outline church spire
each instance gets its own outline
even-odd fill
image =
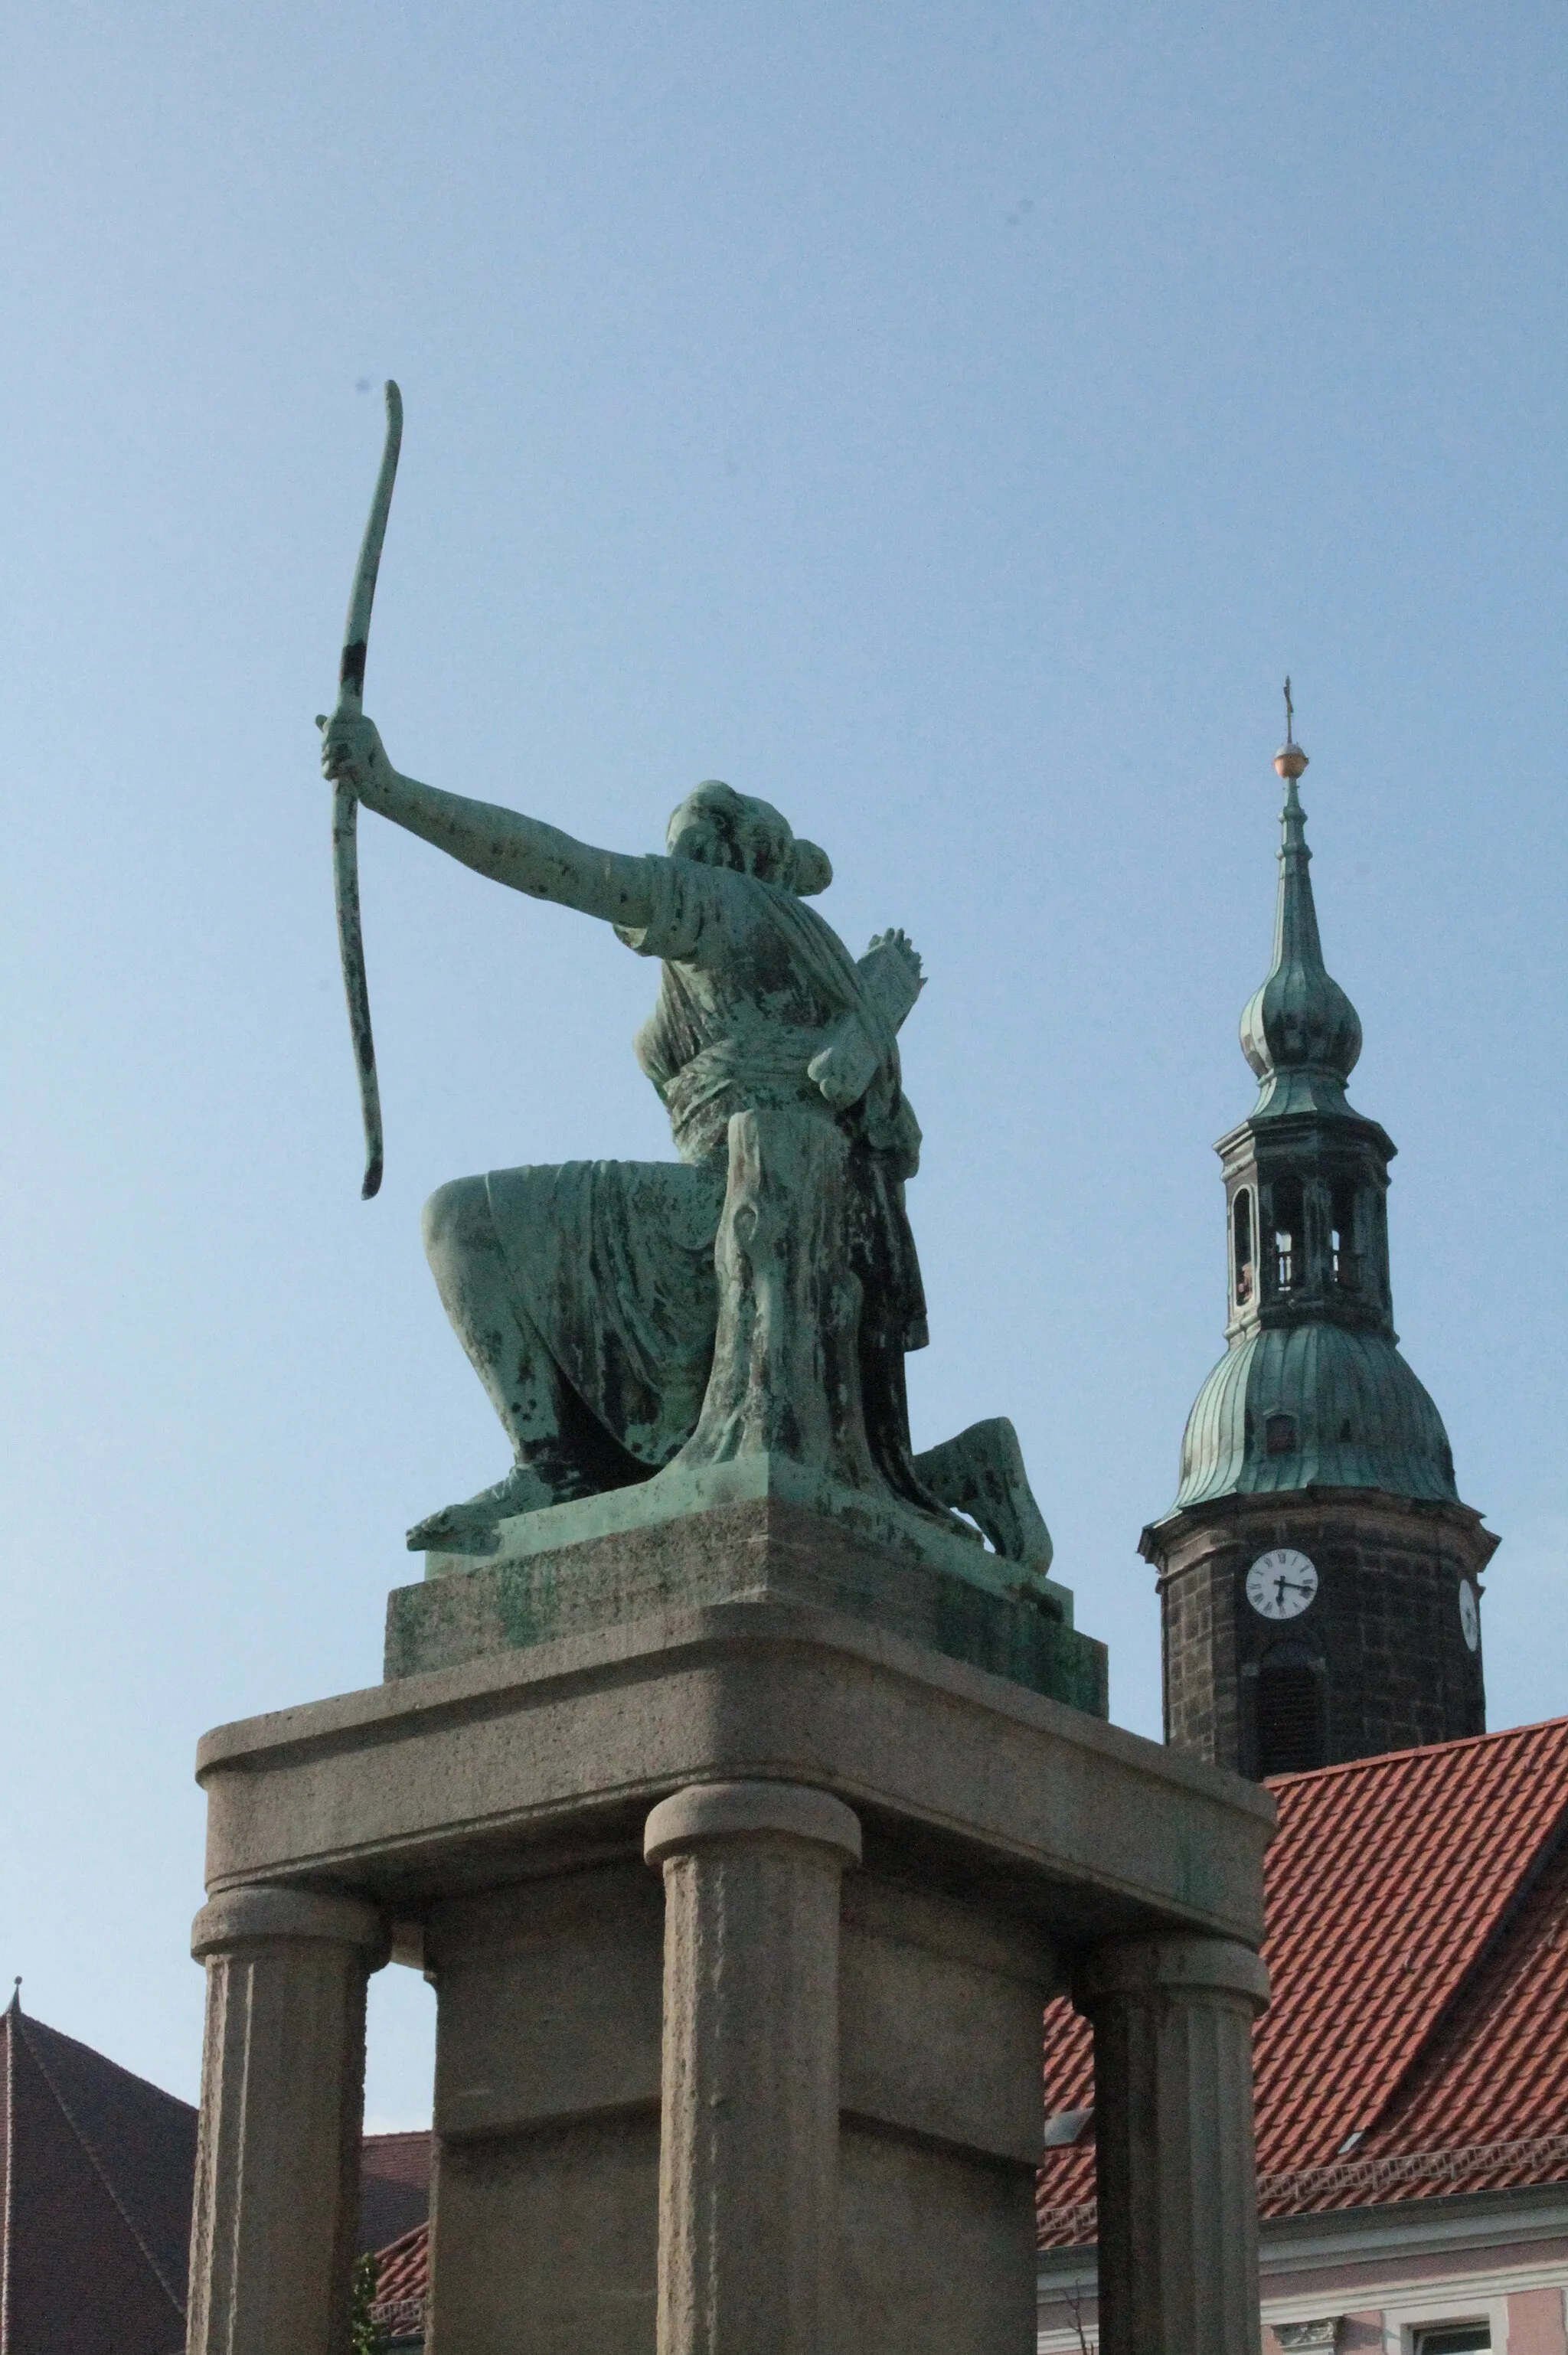
[[[1345,1101],[1362,1039],[1356,1010],[1324,966],[1298,785],[1308,761],[1294,737],[1287,682],[1287,734],[1274,764],[1285,788],[1272,970],[1243,1014],[1242,1044],[1261,1085],[1254,1110],[1220,1141],[1228,1241],[1226,1352],[1203,1383],[1187,1422],[1176,1502],[1144,1533],[1140,1549],[1159,1572],[1165,1643],[1167,1739],[1245,1773],[1267,1775],[1484,1730],[1477,1579],[1497,1542],[1458,1495],[1448,1439],[1436,1406],[1400,1352],[1393,1325],[1386,1200],[1393,1140]]]
[[[1301,1112],[1349,1113],[1345,1085],[1360,1056],[1363,1034],[1356,1008],[1325,966],[1309,870],[1311,853],[1306,841],[1306,816],[1296,788],[1309,759],[1294,739],[1289,678],[1285,685],[1288,734],[1273,764],[1285,784],[1273,964],[1270,973],[1243,1009],[1241,1025],[1242,1048],[1261,1085],[1253,1118]]]

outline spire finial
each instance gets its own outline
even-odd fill
[[[1275,757],[1274,766],[1281,778],[1293,784],[1304,773],[1308,762],[1307,754],[1295,741],[1293,732],[1294,712],[1291,677],[1287,675],[1283,687],[1286,717],[1286,738]]]
[[[1287,735],[1273,763],[1285,783],[1273,964],[1270,975],[1243,1012],[1242,1047],[1262,1086],[1255,1116],[1300,1110],[1347,1111],[1343,1089],[1360,1050],[1361,1030],[1354,1007],[1325,968],[1309,871],[1311,854],[1306,840],[1306,817],[1296,791],[1308,757],[1294,739],[1291,684],[1285,679]]]

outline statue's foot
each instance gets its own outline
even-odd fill
[[[1029,1484],[1017,1435],[1009,1420],[998,1417],[976,1423],[945,1443],[913,1458],[915,1472],[923,1487],[943,1505],[969,1516],[978,1526],[1000,1557],[1024,1564],[1042,1574],[1049,1569],[1054,1551],[1050,1533]]]
[[[408,1531],[407,1543],[410,1550],[433,1550],[485,1555],[498,1550],[498,1523],[511,1516],[540,1510],[562,1500],[555,1489],[528,1464],[517,1464],[504,1479],[466,1500],[434,1512]]]

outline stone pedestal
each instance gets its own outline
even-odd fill
[[[1090,1953],[1074,1975],[1074,2000],[1093,2021],[1095,2069],[1100,2345],[1103,2355],[1256,2355],[1260,2340],[1252,2062],[1252,2023],[1267,2003],[1268,1975],[1255,1952],[1229,1941],[1190,1936],[1115,1940]]]
[[[319,2254],[333,2120],[351,2115],[358,2086],[354,2005],[377,1923],[425,1958],[439,2000],[431,2331],[432,2355],[1031,2355],[1034,2335],[1033,2178],[1051,2089],[1041,2087],[1042,2007],[1076,1965],[1102,2040],[1101,2147],[1128,2152],[1119,2193],[1141,2314],[1184,2314],[1182,2283],[1203,2240],[1200,2174],[1244,2206],[1251,2164],[1245,1956],[1262,1934],[1262,1858],[1275,1818],[1269,1795],[850,1611],[784,1596],[767,1573],[765,1525],[728,1577],[732,1600],[487,1651],[365,1691],[221,1729],[201,1745],[214,1902],[236,1890],[338,1908],[336,2001],[265,2081],[232,2037],[211,2041],[203,2106],[217,2173],[203,2211],[235,2210],[221,2230],[198,2230],[194,2310],[271,2311],[259,2273],[294,2230],[318,2254],[286,2254],[289,2307],[264,2355],[330,2348],[336,2261]],[[1152,2083],[1176,2119],[1176,2049],[1151,2029],[1180,1955],[1192,1966],[1177,1992],[1225,2060],[1211,2094],[1149,2143],[1133,2113]],[[270,2110],[244,2125],[255,2148],[309,2148],[266,2186],[219,2157],[240,2096]],[[897,1573],[871,1552],[853,1575],[836,1529],[834,1586],[862,1600]],[[1208,2328],[1205,2355],[1255,2346],[1242,2319]],[[1236,2296],[1247,2291],[1245,2232],[1223,2259]],[[1194,2339],[1118,2340],[1170,2355]]]
[[[219,1894],[197,1916],[192,1953],[207,1966],[208,1991],[202,2111],[195,2194],[187,2355],[336,2355],[347,2346],[348,2304],[357,2216],[367,1977],[387,1956],[384,1929],[375,1906],[355,1898],[253,1885]]]
[[[507,2348],[592,2349],[603,2355],[643,2355],[653,2348],[657,2234],[663,1908],[657,1881],[634,1855],[440,1901],[425,1915],[423,1962],[438,1990],[432,2265],[441,2285],[430,2345],[451,2355]]]

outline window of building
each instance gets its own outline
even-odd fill
[[[1297,1430],[1296,1419],[1288,1413],[1277,1412],[1266,1416],[1264,1423],[1264,1453],[1271,1456],[1286,1455],[1296,1453],[1297,1442]]]
[[[1333,1278],[1339,1287],[1347,1292],[1360,1289],[1360,1261],[1356,1244],[1355,1192],[1349,1185],[1339,1185],[1333,1188],[1331,1202],[1331,1249]]]
[[[1277,1289],[1285,1293],[1301,1284],[1305,1275],[1302,1183],[1296,1178],[1284,1178],[1275,1182],[1273,1192],[1275,1275]]]
[[[1478,2296],[1474,2281],[1467,2290],[1456,2280],[1446,2296],[1432,2294],[1439,2286],[1429,2282],[1425,2292],[1383,2304],[1381,2344],[1390,2349],[1398,2348],[1401,2355],[1489,2355],[1489,2350],[1506,2348],[1509,2341],[1507,2299],[1503,2296]]]
[[[1317,1658],[1305,1643],[1294,1640],[1274,1646],[1260,1662],[1256,1689],[1257,1770],[1260,1776],[1309,1771],[1326,1764],[1321,1668]]]
[[[1253,1288],[1253,1254],[1252,1196],[1250,1190],[1243,1188],[1235,1195],[1232,1209],[1233,1252],[1233,1296],[1237,1305],[1244,1305],[1252,1299]]]

